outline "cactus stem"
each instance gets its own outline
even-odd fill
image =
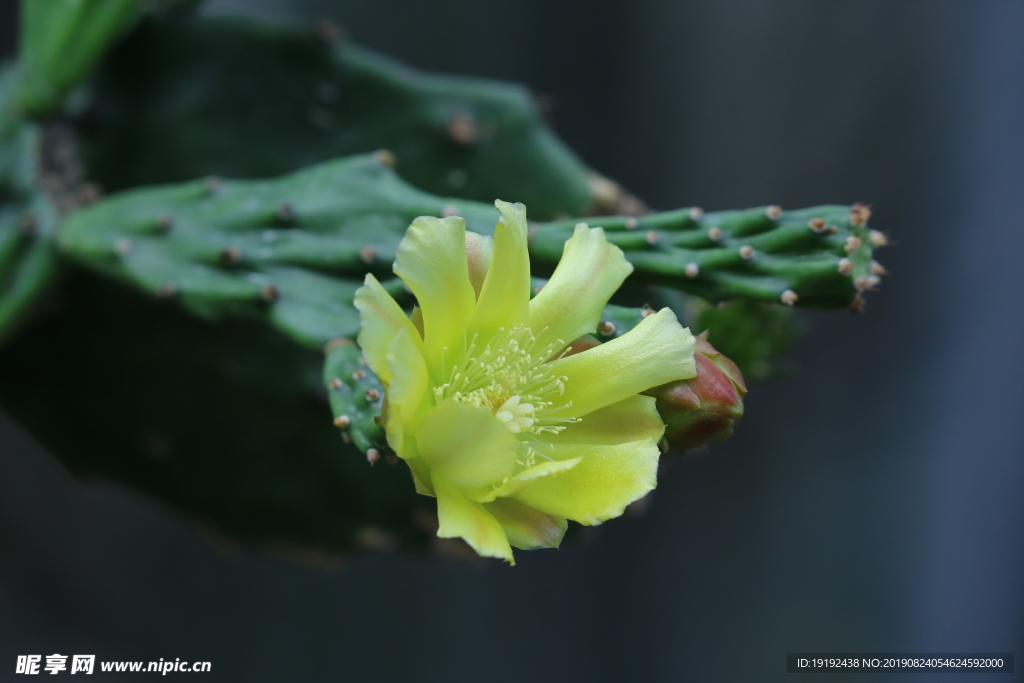
[[[844,244],[844,249],[847,254],[851,254],[860,249],[862,242],[860,238],[855,236],[851,236],[847,237]]]
[[[456,143],[467,146],[476,143],[480,138],[480,129],[473,117],[467,113],[459,113],[450,116],[447,122],[447,130],[450,137]]]
[[[334,418],[333,423],[336,427],[343,429],[347,428],[351,425],[351,420],[348,415],[340,415]]]
[[[275,287],[271,285],[264,285],[261,290],[261,295],[264,300],[268,302],[274,302],[279,298],[280,294],[279,290]]]
[[[888,238],[881,232],[877,230],[870,230],[868,234],[868,238],[873,247],[883,247],[888,245]]]
[[[444,217],[459,216],[459,210],[456,206],[451,204],[446,204],[442,209],[442,216]]]
[[[365,263],[370,264],[374,263],[376,261],[377,255],[376,249],[371,245],[364,245],[359,252],[360,257]]]
[[[724,233],[720,227],[715,226],[708,229],[708,238],[713,241],[717,242],[724,238]]]
[[[169,214],[161,214],[157,219],[157,225],[160,230],[164,232],[169,232],[173,225],[173,217]]]
[[[768,218],[774,221],[779,220],[782,216],[782,210],[781,206],[775,205],[771,205],[766,208],[766,214]]]
[[[692,262],[687,264],[685,268],[685,274],[690,278],[696,278],[699,274],[700,270],[698,264]]]
[[[615,324],[609,321],[602,321],[598,326],[598,330],[602,335],[606,336],[610,336],[614,334],[616,330]]]
[[[366,371],[360,368],[355,369],[352,374],[353,379],[357,381],[365,379],[367,375]]]
[[[780,296],[780,301],[784,304],[788,306],[793,306],[798,300],[798,295],[792,290],[786,289]]]
[[[689,214],[690,218],[694,221],[699,221],[703,217],[704,213],[703,209],[699,207],[694,207],[689,210]]]
[[[659,235],[657,231],[652,230],[645,233],[645,240],[648,244],[652,245],[656,245],[659,240]]]
[[[638,228],[639,224],[639,220],[635,217],[630,216],[625,219],[624,225],[627,230],[634,230]]]
[[[328,383],[328,388],[333,391],[339,390],[343,386],[341,379],[336,377],[331,379]]]
[[[740,246],[739,253],[742,259],[749,261],[755,257],[755,251],[752,247],[748,245]]]
[[[113,245],[113,250],[115,254],[122,257],[126,255],[130,252],[132,246],[131,241],[125,238],[122,238],[115,241]]]
[[[855,267],[853,262],[848,258],[841,258],[838,263],[838,272],[843,275],[848,275],[852,273]]]
[[[373,402],[377,401],[380,397],[380,392],[375,388],[371,388],[366,390],[365,394],[368,401]]]
[[[884,266],[877,261],[872,260],[869,267],[871,274],[880,276],[888,274],[888,273]]]
[[[222,249],[219,254],[219,258],[224,262],[229,264],[238,263],[241,259],[241,251],[236,247],[227,247],[229,248]]]
[[[391,151],[384,149],[376,150],[373,155],[376,161],[383,166],[390,168],[395,168],[397,164],[397,158]]]
[[[368,364],[364,355],[360,355],[357,360],[358,364],[362,366],[366,367]]]
[[[366,457],[368,462],[371,466],[375,464],[379,461],[380,457],[380,453],[376,448],[371,448],[366,451]]]

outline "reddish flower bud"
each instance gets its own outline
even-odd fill
[[[741,372],[732,361],[717,351],[707,340],[707,331],[698,336],[695,355],[697,376],[691,379],[675,381],[643,392],[656,398],[658,412],[666,423],[665,439],[670,447],[682,450],[691,449],[709,443],[721,441],[732,435],[734,425],[743,414],[743,396],[747,391]]]

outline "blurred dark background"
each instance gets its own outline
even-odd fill
[[[1014,1],[779,0],[590,2],[224,1],[207,3],[205,13],[248,12],[278,18],[332,17],[357,41],[424,68],[523,81],[551,101],[558,131],[591,164],[660,208],[697,204],[711,210],[774,203],[791,207],[870,201],[876,226],[897,240],[879,256],[892,273],[863,315],[808,314],[812,329],[793,354],[799,372],[750,392],[746,417],[732,440],[670,464],[644,515],[608,523],[594,539],[553,552],[522,553],[514,570],[493,562],[466,565],[400,556],[361,557],[330,573],[226,551],[206,541],[181,518],[132,492],[74,479],[18,428],[0,415],[0,679],[6,680],[17,653],[94,653],[101,659],[193,659],[214,663],[204,680],[537,680],[764,681],[784,679],[786,652],[1024,652],[1024,422],[1021,418],[1024,258],[1024,5]],[[0,3],[2,54],[14,53],[14,2]],[[935,680],[996,680],[982,675],[936,674]]]

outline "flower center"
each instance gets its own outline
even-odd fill
[[[463,403],[490,408],[496,417],[513,433],[522,435],[561,432],[565,425],[579,420],[563,414],[572,404],[556,405],[556,399],[563,394],[566,377],[555,375],[548,360],[566,344],[559,340],[541,349],[536,349],[536,339],[529,327],[515,327],[509,330],[502,328],[482,347],[475,337],[469,342],[463,360],[446,372],[449,381],[433,389],[438,401],[451,398]]]

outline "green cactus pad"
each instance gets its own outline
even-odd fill
[[[583,214],[593,202],[586,166],[546,127],[527,90],[518,85],[488,80],[423,73],[340,39],[324,26],[319,29],[222,18],[183,22],[151,21],[140,27],[109,59],[93,85],[93,106],[82,124],[86,165],[92,178],[109,191],[140,185],[177,182],[212,174],[245,178],[275,176],[335,157],[387,149],[397,156],[399,173],[412,184],[430,192],[491,202],[497,197],[526,203],[536,218]]]
[[[389,276],[396,248],[409,223],[419,215],[442,215],[452,202],[418,191],[403,182],[375,155],[340,159],[272,181],[230,181],[208,180],[121,193],[73,214],[62,227],[60,243],[63,252],[95,269],[128,281],[156,297],[175,299],[195,313],[208,317],[238,316],[262,318],[308,347],[318,349],[332,339],[356,336],[360,319],[351,302],[367,271]],[[491,232],[499,214],[493,207],[463,201],[458,208],[477,230]],[[404,292],[400,280],[385,281],[385,287],[397,296]]]
[[[873,249],[885,240],[879,233],[867,229],[867,207],[857,206],[824,206],[787,212],[775,207],[706,213],[698,209],[684,209],[636,217],[607,217],[586,219],[589,225],[604,227],[609,241],[621,247],[636,270],[630,279],[662,283],[713,302],[735,299],[750,299],[818,308],[858,307],[861,302],[859,292],[877,285],[881,269],[872,260]],[[577,220],[539,225],[532,239],[531,252],[535,256],[552,262],[556,261]]]
[[[222,181],[214,179],[120,193],[73,214],[61,228],[61,251],[90,267],[128,281],[155,296],[178,299],[186,308],[206,317],[241,316],[262,318],[310,348],[320,348],[331,339],[355,337],[360,321],[351,302],[367,271],[389,277],[396,247],[413,217],[456,212],[467,220],[469,229],[489,235],[499,215],[493,207],[475,202],[437,197],[412,188],[386,167],[387,156],[369,155],[333,161],[271,181]],[[677,244],[689,239],[690,248],[639,248],[634,239],[645,235],[627,227],[632,218],[605,218],[590,222],[607,227],[608,239],[621,245],[637,269],[632,281],[663,280],[712,301],[737,298],[778,300],[785,290],[795,291],[801,304],[845,307],[853,296],[858,270],[870,267],[870,240],[864,239],[854,252],[840,258],[845,242],[867,228],[847,223],[834,234],[818,234],[808,226],[808,216],[825,216],[837,223],[850,215],[850,207],[823,207],[786,214],[774,228],[744,218],[755,212],[708,214],[725,234],[717,246],[706,234],[710,228],[672,211],[638,219],[645,227],[660,225],[667,241]],[[540,268],[558,263],[571,222],[534,225],[531,252]],[[701,262],[700,275],[691,279],[684,272],[691,259]],[[748,262],[738,254],[746,244],[761,252]],[[392,279],[384,285],[395,295],[403,293],[402,282]],[[838,271],[841,258],[851,259],[852,271],[846,275]]]
[[[383,459],[373,467],[354,445],[346,445],[332,421],[320,380],[321,356],[254,322],[213,324],[85,273],[74,273],[62,290],[59,316],[49,316],[13,339],[0,356],[0,406],[27,428],[74,473],[83,478],[116,482],[151,496],[191,520],[210,535],[239,545],[313,561],[335,559],[339,554],[362,550],[428,550],[434,541],[430,527],[432,500],[415,494],[408,468]]]

